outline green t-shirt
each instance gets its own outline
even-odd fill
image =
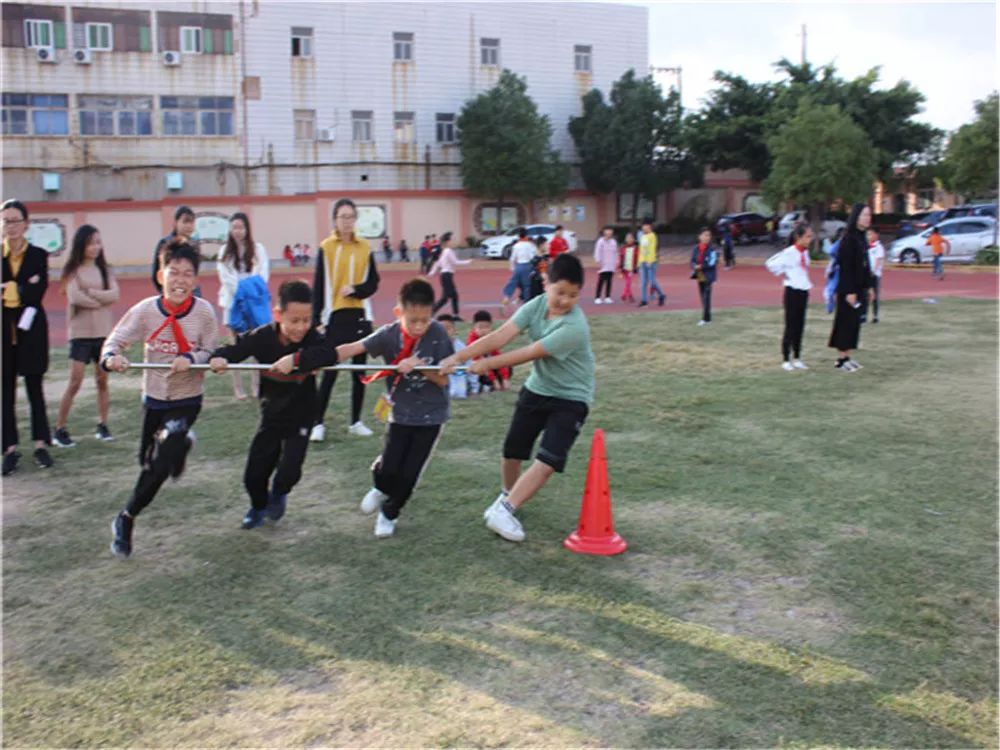
[[[578,305],[565,315],[548,318],[547,298],[543,293],[520,307],[511,319],[521,332],[527,332],[532,341],[540,342],[549,356],[534,360],[532,364],[532,370],[525,384],[528,389],[540,395],[580,401],[589,405],[593,402],[595,383],[595,359],[591,348],[589,328],[585,315]]]

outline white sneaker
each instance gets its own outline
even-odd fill
[[[610,297],[605,297],[603,301],[605,305],[606,304],[612,304],[614,300]]]
[[[851,365],[851,370],[854,371],[859,370],[864,368],[860,363],[853,359],[849,359],[847,364]]]
[[[708,324],[708,321],[704,320],[699,320],[697,324],[699,326],[704,326]]]
[[[357,421],[348,428],[349,435],[362,436],[366,437],[374,435],[373,431],[368,428],[361,421]]]
[[[374,534],[377,538],[385,538],[393,536],[396,524],[396,520],[391,520],[385,517],[380,511],[375,521]]]
[[[792,372],[795,368],[793,364],[789,361],[785,361],[782,365],[782,369],[788,372]]]
[[[600,298],[595,298],[594,303],[595,305],[599,305],[603,303],[602,299]]]
[[[801,359],[797,359],[792,362],[794,369],[804,370],[808,370],[809,368]]]
[[[388,499],[388,495],[373,487],[366,494],[360,504],[360,511],[366,515],[369,515],[380,509],[384,501]]]
[[[525,533],[521,524],[517,518],[500,503],[496,503],[488,511],[486,521],[487,528],[504,538],[513,542],[522,542],[525,538]]]
[[[310,442],[323,442],[325,438],[325,428],[323,424],[318,424],[313,426],[309,438]]]

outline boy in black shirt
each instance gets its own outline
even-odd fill
[[[262,371],[259,389],[261,422],[250,446],[243,481],[253,504],[241,522],[244,529],[257,528],[268,517],[276,522],[285,514],[287,495],[299,480],[315,412],[316,384],[313,369],[337,361],[332,351],[322,354],[323,362],[310,363],[311,356],[306,354],[302,363],[302,350],[311,346],[316,355],[320,354],[324,340],[312,325],[312,293],[308,285],[300,281],[289,281],[281,285],[276,321],[239,336],[234,344],[215,349],[209,364],[214,373],[224,372],[230,362],[239,362],[254,356],[260,363],[273,363],[286,355],[294,355],[302,369],[288,375],[269,370]],[[273,482],[269,493],[268,482],[273,472]]]

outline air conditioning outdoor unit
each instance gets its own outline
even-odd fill
[[[73,56],[74,62],[78,64],[91,64],[93,60],[93,52],[89,49],[78,49],[74,51]]]
[[[162,54],[162,62],[164,66],[177,66],[181,65],[181,53],[178,51],[164,51]]]
[[[54,47],[50,46],[40,47],[35,49],[36,57],[39,62],[44,63],[57,63]]]
[[[318,132],[317,141],[331,142],[335,140],[335,129],[331,127],[332,128],[320,129]]]

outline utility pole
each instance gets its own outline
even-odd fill
[[[657,73],[671,73],[675,75],[677,83],[676,88],[678,93],[678,97],[681,108],[683,111],[682,88],[682,70],[681,66],[672,67],[654,66],[650,66],[650,72],[655,75]]]
[[[802,66],[805,66],[807,61],[807,28],[806,24],[802,24],[801,29],[801,62]]]

